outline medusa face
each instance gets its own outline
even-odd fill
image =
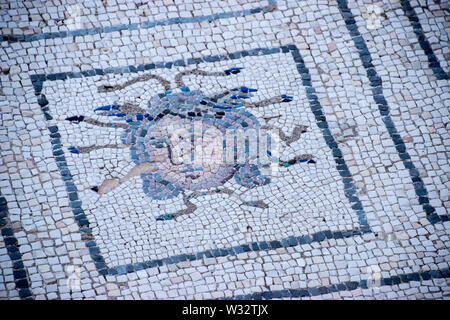
[[[111,92],[122,89],[136,82],[156,80],[165,88],[166,92],[156,96],[149,101],[145,110],[128,102],[122,105],[110,105],[98,107],[94,111],[102,115],[115,117],[120,121],[104,122],[84,115],[72,116],[65,119],[75,124],[84,122],[94,126],[124,129],[121,139],[124,146],[130,148],[131,159],[135,165],[126,173],[110,179],[105,179],[100,186],[92,186],[92,190],[102,195],[116,189],[119,185],[139,175],[143,182],[143,190],[150,198],[162,200],[178,196],[182,191],[184,202],[187,207],[172,214],[160,215],[156,220],[170,220],[182,215],[194,212],[197,208],[189,199],[199,196],[222,191],[218,188],[232,178],[240,185],[251,188],[269,183],[270,179],[262,173],[263,169],[273,169],[273,165],[286,167],[302,162],[315,163],[311,155],[298,155],[286,161],[277,158],[272,151],[277,151],[277,144],[272,141],[272,133],[267,134],[267,124],[263,130],[255,117],[247,110],[271,105],[275,103],[287,103],[292,101],[292,97],[284,94],[255,102],[247,101],[256,90],[243,86],[211,96],[206,95],[198,91],[190,91],[183,81],[184,76],[189,75],[222,77],[240,73],[242,68],[233,67],[224,71],[210,72],[197,69],[182,71],[176,75],[175,82],[180,91],[172,94],[170,82],[156,74],[144,74],[119,85],[111,86],[107,85],[98,87],[98,92]],[[275,130],[276,141],[280,139],[288,145],[298,139],[307,127],[296,125],[291,137]],[[102,148],[122,148],[114,143],[101,146],[69,147],[71,153],[86,153]],[[267,208],[267,204],[260,201],[243,201],[243,205]],[[225,187],[223,188],[230,196],[234,193]],[[192,191],[187,196],[183,191]]]
[[[251,164],[247,153],[237,162],[234,153],[231,157],[225,151],[227,147],[239,151],[235,144],[227,146],[231,141],[228,137],[232,137],[238,132],[247,132],[251,129],[259,129],[259,124],[255,117],[249,113],[232,105],[220,105],[212,103],[209,98],[205,97],[198,91],[189,91],[185,89],[178,93],[168,93],[154,97],[148,104],[148,111],[144,116],[135,115],[129,120],[130,126],[122,136],[122,142],[130,146],[131,157],[136,165],[149,164],[148,169],[140,174],[144,183],[144,192],[155,199],[166,199],[178,195],[181,190],[199,190],[215,188],[223,184],[234,176],[240,184],[250,187],[267,183],[269,179],[261,175],[258,164]],[[249,143],[250,136],[244,143]]]

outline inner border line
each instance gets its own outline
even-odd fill
[[[243,17],[262,12],[264,13],[272,11],[277,8],[277,0],[268,0],[268,4],[264,6],[251,9],[213,14],[211,15],[181,18],[172,18],[164,20],[143,22],[138,24],[124,24],[106,27],[100,27],[88,29],[81,29],[69,31],[52,32],[27,35],[0,35],[1,41],[7,41],[12,43],[17,42],[28,42],[46,39],[65,38],[70,37],[100,34],[126,30],[150,29],[159,26],[164,26],[177,24],[203,22],[204,21],[211,21],[235,17]]]
[[[68,168],[58,127],[54,125],[49,127],[52,149],[55,160],[66,186],[70,201],[70,205],[80,229],[80,232],[99,273],[103,275],[112,275],[129,273],[144,269],[191,260],[198,260],[203,258],[236,255],[240,253],[252,251],[265,251],[285,247],[299,246],[305,244],[324,241],[328,239],[341,239],[373,232],[367,222],[363,208],[354,188],[353,180],[337,143],[331,133],[321,106],[311,82],[311,76],[295,44],[273,48],[260,48],[247,51],[236,52],[225,56],[209,56],[197,59],[188,59],[187,65],[226,60],[239,59],[248,56],[268,55],[278,53],[291,53],[300,75],[307,94],[310,106],[319,127],[328,146],[332,151],[337,169],[342,178],[344,185],[344,192],[357,216],[361,227],[345,231],[334,231],[327,230],[304,236],[293,236],[279,240],[257,242],[241,245],[231,248],[225,248],[213,249],[192,254],[181,254],[161,259],[151,260],[146,262],[123,265],[115,267],[108,267],[102,255],[89,226],[89,222],[82,208],[82,203],[78,198],[77,188],[73,182],[72,176]],[[96,69],[79,73],[70,72],[66,73],[31,75],[31,80],[38,100],[47,121],[53,119],[49,112],[48,101],[41,93],[44,81],[66,80],[72,78],[77,78],[108,74],[136,73],[142,71],[163,68],[169,69],[173,66],[186,66],[186,61],[179,60],[174,63],[158,63],[120,68]]]

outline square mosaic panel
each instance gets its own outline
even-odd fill
[[[448,240],[449,229],[448,136],[448,38],[445,26],[448,4],[441,1],[388,1],[376,2],[338,0],[334,2],[255,0],[117,2],[99,1],[62,1],[3,2],[1,6],[0,141],[0,299],[363,299],[445,299],[449,297]],[[280,144],[261,145],[255,133],[279,133]],[[227,153],[240,152],[244,157],[237,162],[222,162],[222,147]],[[245,133],[249,143],[222,140],[223,136],[234,138],[233,133]]]
[[[165,263],[211,255],[226,255],[248,250],[265,250],[284,245],[296,245],[339,235],[350,236],[362,227],[365,233],[369,231],[361,205],[352,187],[352,180],[336,142],[327,128],[326,121],[310,83],[308,72],[295,46],[258,50],[245,55],[236,54],[225,57],[206,58],[195,62],[153,65],[87,72],[83,74],[61,74],[48,76],[42,87],[40,103],[49,120],[54,152],[67,187],[74,212],[99,270],[111,273],[121,273]],[[256,168],[242,168],[231,172],[221,171],[205,178],[205,183],[192,187],[199,178],[184,174],[169,178],[166,167],[145,166],[153,155],[139,137],[144,136],[163,140],[171,135],[170,127],[180,118],[188,122],[199,118],[199,114],[193,114],[200,106],[222,122],[222,115],[233,124],[244,116],[251,125],[280,130],[279,169],[264,175]],[[194,107],[186,111],[176,104],[187,97],[192,97]],[[170,147],[163,144],[157,147],[163,150]],[[220,174],[220,182],[211,183]],[[166,157],[170,154],[162,152],[158,156]],[[130,136],[138,139],[130,144]]]

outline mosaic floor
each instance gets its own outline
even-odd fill
[[[0,151],[0,299],[446,299],[450,298],[449,241],[449,105],[449,6],[445,0],[349,1],[345,0],[227,1],[175,0],[149,1],[0,1],[1,44],[0,49]]]

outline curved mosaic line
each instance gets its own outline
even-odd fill
[[[277,6],[277,0],[268,0],[268,5],[251,9],[213,14],[204,16],[179,18],[172,18],[165,20],[143,22],[139,24],[124,24],[106,27],[100,27],[88,29],[81,29],[69,31],[54,32],[29,35],[0,35],[1,41],[7,41],[12,43],[17,42],[28,42],[46,39],[65,38],[79,36],[92,35],[127,30],[149,29],[158,26],[164,26],[177,24],[203,22],[204,21],[210,21],[235,17],[243,17],[262,12],[266,13],[274,10]]]
[[[19,293],[19,298],[28,300],[34,299],[30,287],[30,281],[22,260],[22,256],[20,250],[20,246],[17,239],[14,234],[8,215],[7,200],[0,194],[0,230],[4,240],[6,249],[9,256],[12,262],[13,274],[14,279],[16,288]]]
[[[310,288],[294,289],[277,290],[258,292],[246,295],[240,295],[230,298],[224,298],[220,300],[267,300],[285,298],[296,298],[317,296],[342,291],[352,291],[359,288],[366,289],[373,287],[367,280],[362,280],[360,281],[349,281],[344,283],[334,284],[327,286],[319,286]],[[377,279],[378,283],[376,287],[397,285],[414,281],[425,281],[435,279],[450,278],[450,269],[442,269],[440,270],[432,270],[430,271],[410,273]]]
[[[382,81],[381,77],[377,73],[375,67],[372,63],[372,58],[364,39],[360,33],[353,15],[347,4],[347,0],[337,0],[339,9],[347,28],[358,51],[362,64],[365,69],[372,88],[372,95],[374,100],[378,107],[382,120],[385,125],[394,144],[399,156],[405,167],[409,172],[418,200],[426,214],[429,221],[434,224],[435,223],[448,220],[448,215],[438,215],[435,209],[430,203],[425,185],[418,171],[411,160],[411,157],[407,151],[405,143],[398,132],[390,115],[389,107],[383,94]]]
[[[437,59],[429,42],[425,37],[422,26],[414,9],[411,5],[409,0],[400,0],[401,6],[405,14],[408,18],[418,39],[420,45],[427,57],[428,58],[429,66],[432,70],[438,80],[446,80],[450,79],[449,73],[444,71],[440,64],[439,60]]]

